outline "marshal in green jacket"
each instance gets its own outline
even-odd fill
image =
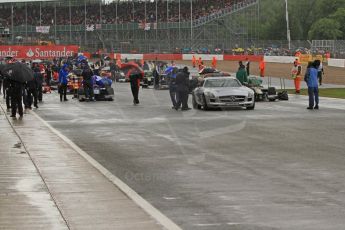
[[[242,83],[240,84],[247,84],[248,82],[248,78],[247,73],[245,69],[246,68],[240,68],[236,74],[236,78]]]

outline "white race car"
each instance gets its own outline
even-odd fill
[[[253,110],[255,107],[255,95],[253,90],[247,87],[242,85],[236,78],[224,76],[225,77],[211,77],[207,78],[202,82],[200,82],[199,87],[193,90],[192,95],[193,104],[193,108],[198,109],[203,108],[205,111],[209,108],[219,108],[240,107],[244,107],[248,110]]]

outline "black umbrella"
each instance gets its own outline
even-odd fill
[[[219,71],[213,68],[206,68],[202,69],[199,73],[199,74],[203,74],[214,73],[219,72]]]
[[[33,80],[34,77],[33,72],[26,64],[20,63],[16,62],[18,63],[9,64],[5,65],[1,70],[2,74],[7,78],[11,80],[24,83],[24,82],[28,81]]]

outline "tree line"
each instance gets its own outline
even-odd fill
[[[345,40],[345,0],[288,0],[288,8],[290,25],[291,37],[292,40]],[[285,0],[260,0],[260,12],[259,35],[261,40],[285,40],[286,38]]]

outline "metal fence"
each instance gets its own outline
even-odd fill
[[[98,24],[94,23],[96,27],[93,31],[87,31],[87,23],[75,25],[71,22],[64,25],[57,24],[59,17],[58,12],[60,8],[69,11],[69,21],[73,16],[74,5],[79,4],[83,5],[85,2],[85,12],[87,12],[86,5],[90,0],[79,1],[73,0],[67,2],[64,6],[55,2],[24,3],[10,4],[1,3],[0,6],[8,12],[7,19],[11,19],[6,21],[11,33],[0,41],[3,44],[37,44],[41,43],[68,44],[74,44],[79,45],[81,49],[94,50],[102,49],[111,52],[155,52],[160,53],[183,52],[189,52],[199,50],[203,50],[203,52],[213,52],[216,47],[223,50],[238,46],[244,47],[256,41],[258,36],[257,30],[259,14],[258,0],[236,0],[234,5],[219,12],[217,14],[191,21],[168,22],[168,23],[157,20],[158,23],[151,23],[150,27],[142,26],[138,23],[102,23]],[[48,10],[43,6],[51,6],[50,12],[51,22],[49,26],[49,33],[37,33],[37,25],[30,24],[28,18],[35,16],[27,9],[34,8],[40,11],[39,18],[35,15],[36,20],[41,22],[41,9]],[[95,5],[96,12],[102,19],[102,4]],[[235,20],[239,18],[251,18],[244,23],[239,23]],[[20,25],[12,21],[18,17],[25,21]],[[167,3],[167,10],[166,15],[170,11]],[[193,18],[192,12],[194,8],[191,8],[191,18]],[[135,9],[137,10],[144,11],[144,9]],[[82,12],[84,7],[80,8]],[[84,22],[87,21],[86,16]]]
[[[345,41],[292,41],[290,50],[287,41],[258,41],[259,7],[259,0],[239,0],[236,4],[212,15],[192,21],[150,23],[149,27],[134,23],[100,24],[92,31],[87,31],[86,23],[75,25],[71,24],[60,25],[56,24],[57,15],[50,16],[54,19],[47,34],[37,33],[36,26],[26,23],[17,26],[11,25],[6,30],[7,35],[0,39],[1,44],[15,44],[26,45],[51,43],[55,44],[78,45],[82,50],[92,52],[102,49],[108,52],[137,53],[189,53],[193,52],[208,53],[248,54],[283,55],[294,55],[297,50],[303,53],[319,53],[330,52],[332,57],[345,58]],[[31,17],[27,9],[30,5],[26,3],[19,3],[14,6],[2,3],[0,5],[10,11],[9,15],[19,16],[19,12],[25,12],[26,17]],[[62,6],[56,2],[43,2],[41,3],[31,3],[39,9],[50,4],[54,12]],[[98,0],[73,0],[68,2],[71,9],[77,4],[85,5]],[[102,15],[102,3],[97,10],[97,14]]]

